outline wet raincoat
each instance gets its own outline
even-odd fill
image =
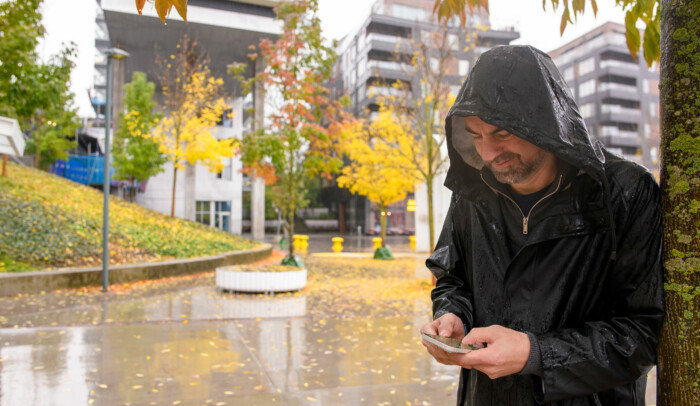
[[[467,332],[472,328],[498,325],[533,334],[539,343],[543,376],[517,374],[493,380],[477,370],[461,370],[458,405],[524,405],[542,403],[561,405],[644,405],[646,374],[656,361],[658,337],[664,311],[661,257],[662,235],[659,189],[652,175],[641,166],[608,153],[602,146],[592,143],[567,86],[549,56],[529,46],[503,46],[484,53],[473,67],[445,121],[450,164],[445,183],[453,192],[451,204],[433,255],[425,262],[438,280],[432,294],[434,319],[451,312],[460,317]],[[509,187],[498,183],[483,165],[464,126],[464,116],[477,116],[557,156],[560,169],[553,184],[528,213],[523,213],[510,196]]]

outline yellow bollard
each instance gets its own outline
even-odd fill
[[[382,239],[381,237],[376,237],[372,239],[372,240],[374,244],[373,249],[375,250],[381,247]]]
[[[300,247],[300,235],[294,234],[293,237],[293,241],[294,251],[299,251]]]
[[[333,237],[332,240],[333,244],[332,249],[335,253],[341,253],[343,249],[342,242],[345,240],[341,237]]]
[[[414,234],[413,236],[409,236],[410,244],[411,249],[414,251],[416,250],[416,237]]]
[[[307,253],[308,249],[308,242],[309,236],[307,235],[299,235],[300,242],[299,245],[299,252],[302,253]]]

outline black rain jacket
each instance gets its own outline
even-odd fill
[[[496,324],[536,335],[540,348],[544,377],[517,374],[493,380],[477,370],[462,370],[457,405],[525,405],[543,403],[558,405],[644,405],[646,373],[655,365],[659,332],[664,312],[661,254],[662,236],[659,188],[652,175],[643,167],[605,151],[602,146],[593,144],[562,76],[547,55],[529,46],[502,46],[486,52],[477,60],[446,119],[446,133],[450,164],[445,183],[453,192],[450,208],[435,250],[426,263],[438,280],[432,294],[434,319],[451,312],[460,317],[467,330]],[[509,196],[508,188],[496,182],[475,151],[472,139],[465,131],[463,116],[476,116],[556,155],[563,168],[543,199],[524,214]]]

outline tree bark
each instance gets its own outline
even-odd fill
[[[294,212],[292,211],[291,210],[288,216],[289,221],[287,222],[289,223],[288,230],[288,244],[289,258],[292,259],[294,258],[294,238],[293,240],[294,232]]]
[[[435,244],[434,237],[434,221],[433,198],[433,177],[431,176],[426,179],[428,207],[428,211],[429,241],[429,252],[432,253],[434,249]]]
[[[700,271],[700,237],[697,232],[700,219],[697,206],[700,199],[700,182],[698,182],[700,147],[700,61],[698,56],[700,51],[700,1],[661,0],[661,118],[661,182],[664,219],[664,269],[666,312],[659,349],[657,404],[661,406],[688,406],[700,404]]]
[[[171,217],[174,217],[175,204],[176,194],[176,190],[177,172],[177,168],[174,164],[174,170],[173,183],[172,192],[171,213]]]
[[[380,228],[381,246],[384,247],[386,246],[386,240],[387,218],[387,206],[385,205],[380,205]]]

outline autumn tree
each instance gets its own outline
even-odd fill
[[[700,262],[700,183],[697,176],[700,171],[700,59],[700,2],[696,0],[686,1],[662,0],[616,0],[616,4],[626,11],[625,21],[627,42],[631,55],[637,58],[640,48],[648,65],[660,58],[661,74],[661,185],[664,239],[664,279],[666,314],[659,347],[657,405],[689,406],[700,404],[700,274],[698,270]],[[465,3],[472,7],[477,6],[486,0],[436,0],[435,9],[445,22],[454,15],[465,16]],[[561,32],[585,10],[586,2],[574,0],[550,0],[553,8],[562,5]],[[640,34],[635,24],[640,20],[645,24],[644,36]],[[590,0],[591,9],[596,12],[596,0]]]
[[[144,182],[149,178],[163,171],[162,165],[167,161],[159,149],[159,145],[150,137],[151,130],[156,126],[161,115],[153,112],[156,104],[153,99],[155,91],[155,83],[148,81],[144,72],[134,72],[130,83],[124,84],[124,106],[127,113],[120,112],[119,127],[115,134],[113,155],[116,179],[127,180],[131,183],[130,201],[134,200],[134,181]]]
[[[429,244],[431,251],[435,244],[434,207],[434,180],[446,170],[447,154],[442,152],[445,141],[445,135],[442,121],[455,99],[447,78],[451,69],[456,69],[457,61],[455,57],[455,50],[465,51],[474,46],[476,35],[476,30],[464,30],[453,27],[434,27],[434,30],[422,30],[420,40],[411,40],[411,54],[402,53],[398,46],[395,58],[404,68],[411,81],[393,81],[391,91],[378,95],[377,99],[382,109],[386,109],[407,122],[407,127],[415,140],[415,147],[405,150],[407,160],[412,163],[412,171],[418,175],[418,181],[426,183],[428,218]],[[460,43],[460,38],[464,40],[464,44]]]
[[[342,105],[330,99],[328,89],[323,85],[330,79],[336,55],[332,48],[326,45],[321,32],[320,21],[317,15],[318,0],[302,1],[281,1],[276,7],[277,19],[283,23],[283,31],[277,41],[263,40],[259,46],[259,53],[253,54],[253,59],[262,57],[267,67],[252,79],[246,80],[241,76],[246,66],[238,63],[231,67],[232,72],[243,84],[244,91],[250,91],[254,83],[263,84],[267,93],[266,102],[269,109],[269,126],[259,131],[246,134],[241,144],[244,170],[251,175],[264,177],[267,183],[272,184],[272,199],[275,206],[280,208],[288,224],[287,235],[290,241],[294,234],[294,221],[295,211],[308,205],[304,192],[305,178],[339,172],[343,160],[334,152],[337,145],[338,130],[342,125]],[[295,258],[293,244],[289,244],[289,254],[282,263],[296,264],[299,260]]]
[[[29,0],[25,1],[11,0],[0,3],[0,80],[0,114],[17,119],[25,133],[29,136],[26,152],[34,155],[34,167],[45,167],[57,159],[67,159],[67,151],[74,143],[69,140],[75,137],[75,132],[80,123],[75,108],[72,103],[73,96],[69,90],[70,75],[74,65],[75,45],[68,46],[46,63],[41,62],[36,50],[39,39],[46,35],[41,20],[40,6],[43,0]]]
[[[388,110],[382,110],[374,120],[361,120],[346,128],[347,133],[343,149],[350,162],[344,167],[337,179],[338,186],[346,188],[351,192],[366,196],[368,200],[376,205],[380,213],[382,247],[375,252],[375,258],[386,259],[392,258],[391,252],[386,245],[387,215],[389,205],[402,200],[413,190],[417,177],[411,161],[406,158],[415,147],[415,139],[406,124]]]
[[[193,169],[195,164],[201,164],[213,172],[219,172],[226,166],[222,159],[232,157],[236,153],[237,143],[235,139],[218,139],[212,135],[211,131],[224,112],[227,106],[221,95],[223,84],[223,79],[212,77],[205,58],[201,54],[196,43],[186,36],[177,44],[178,51],[167,58],[157,59],[158,77],[162,90],[163,98],[162,110],[164,115],[150,135],[151,139],[159,145],[159,150],[173,165],[173,176],[171,216],[174,216],[177,179],[178,170]],[[185,199],[194,199],[193,193],[186,193]]]

